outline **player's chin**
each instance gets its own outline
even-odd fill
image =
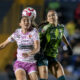
[[[25,29],[28,29],[30,27],[28,26],[24,26]]]
[[[29,29],[26,27],[24,27],[24,29]]]
[[[56,20],[52,20],[51,19],[50,24],[55,24],[56,22]]]
[[[50,24],[54,24],[54,22],[50,22]]]

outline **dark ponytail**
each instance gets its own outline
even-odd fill
[[[42,21],[39,25],[34,21],[32,21],[32,27],[34,27],[38,29],[41,27],[43,27],[43,26],[48,24],[50,22],[44,21]]]
[[[38,24],[34,21],[32,21],[32,27],[34,27],[38,29]]]
[[[38,25],[38,28],[48,24],[50,22],[44,21],[42,22]]]

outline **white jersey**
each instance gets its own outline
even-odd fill
[[[28,56],[30,57],[25,58],[21,55],[24,53],[28,53],[32,51],[33,50],[34,42],[35,40],[39,40],[39,34],[37,29],[35,28],[30,32],[28,32],[25,34],[22,33],[22,29],[20,28],[21,29],[16,29],[16,31],[7,39],[11,42],[12,42],[16,41],[18,46],[17,51],[17,60],[19,61],[28,62],[32,62],[30,63],[34,62],[33,63],[37,61],[34,59],[34,55]]]

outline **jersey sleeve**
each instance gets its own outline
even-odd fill
[[[41,33],[45,34],[44,33],[46,32],[47,28],[48,27],[44,26],[41,31]]]
[[[16,38],[17,32],[18,34],[18,29],[16,29],[14,33],[10,34],[12,35],[8,37],[8,39],[10,42],[14,42]]]
[[[12,35],[8,37],[8,39],[10,42],[14,42],[15,41],[14,38],[14,32]]]
[[[37,29],[35,28],[32,34],[32,38],[35,42],[35,40],[40,40],[39,37],[39,33]]]
[[[43,26],[43,29],[42,27],[39,33],[40,38],[40,42],[43,42],[41,41],[45,38],[47,29],[48,28],[45,24],[45,26]]]

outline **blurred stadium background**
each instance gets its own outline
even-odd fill
[[[45,20],[45,16],[47,12],[49,9],[53,9],[57,11],[59,16],[59,23],[61,23],[65,25],[65,30],[64,34],[65,34],[68,40],[72,46],[73,54],[73,56],[70,56],[66,54],[69,52],[63,42],[62,43],[61,47],[59,49],[59,54],[58,58],[62,65],[63,65],[66,77],[66,80],[80,80],[80,0],[0,0],[0,43],[2,42],[9,37],[10,34],[14,32],[15,29],[19,27],[18,25],[19,23],[19,17],[20,19],[22,9],[23,9],[28,6],[30,6],[36,9],[37,11],[37,16],[36,21],[38,25],[41,21]],[[13,65],[16,58],[16,49],[17,47],[15,43],[13,43],[9,45],[5,48],[6,49],[0,50],[0,80],[15,80],[15,77],[13,72],[12,65]],[[49,73],[49,80],[56,80],[53,76]]]

